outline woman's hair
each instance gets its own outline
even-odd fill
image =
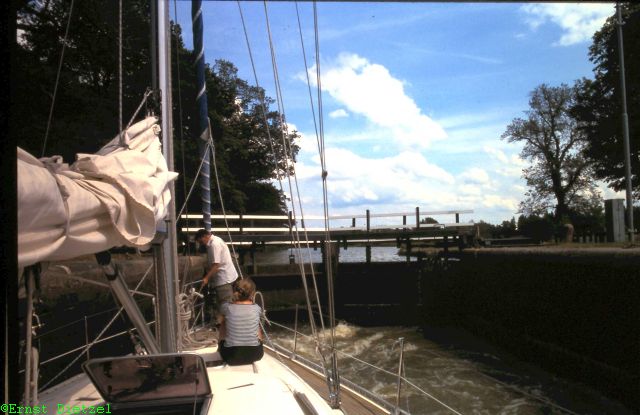
[[[238,280],[234,285],[233,290],[233,301],[241,301],[252,300],[256,290],[256,286],[254,282],[248,277],[243,278]]]

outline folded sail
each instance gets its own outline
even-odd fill
[[[158,136],[160,128],[155,117],[149,117],[129,127],[125,134],[125,146],[119,146],[119,135],[95,154],[78,154],[76,162],[71,166],[64,164],[59,156],[39,160],[18,147],[18,263],[21,268],[40,261],[61,260],[101,251],[117,246],[145,248],[155,236],[156,224],[165,218],[170,198],[169,183],[177,178],[177,173],[168,171]]]

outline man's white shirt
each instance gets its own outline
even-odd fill
[[[222,239],[212,234],[207,244],[207,254],[209,267],[215,263],[219,263],[220,267],[213,280],[214,287],[234,282],[239,277],[233,263],[230,252],[225,243]]]

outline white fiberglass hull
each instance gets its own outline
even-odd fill
[[[202,413],[219,415],[232,414],[295,414],[305,415],[305,411],[295,397],[296,392],[304,394],[317,413],[324,414],[342,415],[343,411],[330,408],[327,402],[303,380],[271,354],[265,354],[263,358],[252,365],[236,366],[221,365],[207,368],[207,373],[212,390],[212,397],[207,410]],[[90,407],[107,409],[106,405],[89,379],[85,374],[80,374],[39,394],[39,405],[44,405],[51,414],[59,408]],[[213,347],[194,352],[204,356],[205,360],[218,355]],[[114,410],[112,405],[109,409]]]

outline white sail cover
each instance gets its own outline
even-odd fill
[[[124,135],[126,146],[119,146],[120,136],[116,137],[96,154],[77,154],[77,160],[71,167],[63,163],[60,156],[38,159],[21,149],[17,148],[18,206],[18,262],[20,268],[42,261],[61,260],[98,252],[117,246],[146,248],[155,236],[157,224],[165,218],[170,200],[169,183],[177,178],[177,173],[168,171],[158,136],[160,128],[155,117],[148,117],[127,129]]]

